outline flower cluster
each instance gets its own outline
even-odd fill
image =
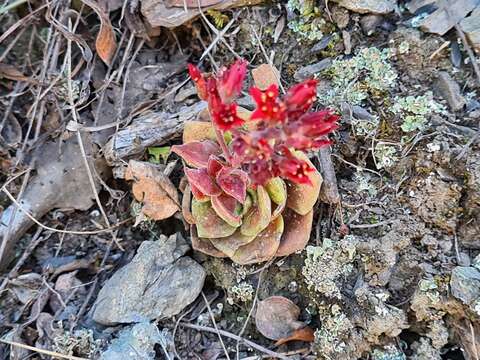
[[[217,134],[218,148],[200,149],[202,143],[180,145],[172,148],[189,163],[198,161],[201,156],[202,162],[199,169],[190,169],[186,172],[195,197],[199,199],[202,195],[215,196],[225,193],[243,203],[246,189],[250,182],[254,185],[262,185],[275,177],[280,177],[298,184],[310,184],[308,173],[315,171],[313,167],[295,155],[295,150],[305,151],[330,144],[326,136],[336,128],[338,117],[329,110],[309,112],[316,98],[316,80],[307,80],[290,88],[284,97],[280,97],[278,85],[273,84],[263,91],[255,86],[250,89],[250,94],[256,104],[256,110],[250,115],[250,120],[255,122],[254,128],[245,126],[245,120],[238,115],[235,99],[240,94],[247,69],[246,61],[239,60],[228,68],[223,68],[217,76],[202,73],[193,65],[189,64],[189,73],[196,85],[200,98],[207,101],[212,121]],[[232,140],[230,144],[226,144],[224,134],[227,130],[232,133]],[[232,193],[231,187],[235,188],[235,196]]]

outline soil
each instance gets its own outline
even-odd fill
[[[454,28],[441,37],[410,26],[412,16],[399,1],[395,11],[383,15],[359,14],[327,1],[313,1],[315,9],[301,14],[298,8],[309,1],[281,1],[209,11],[173,28],[151,27],[141,11],[147,0],[121,2],[101,0],[96,11],[89,1],[13,2],[12,9],[0,13],[0,164],[2,220],[0,233],[0,323],[0,359],[38,359],[65,356],[94,359],[253,359],[262,358],[321,359],[452,359],[478,359],[480,351],[480,175],[479,127],[480,113],[479,84],[465,46]],[[246,267],[192,250],[187,220],[181,215],[179,199],[171,195],[171,188],[184,191],[183,165],[177,155],[155,157],[152,149],[181,143],[183,125],[204,109],[186,72],[187,62],[199,64],[203,71],[213,71],[238,57],[248,60],[250,70],[271,61],[281,75],[281,85],[287,89],[302,76],[319,78],[317,109],[331,107],[342,116],[339,129],[332,135],[331,156],[337,185],[325,172],[320,198],[314,208],[313,228],[307,248],[292,255]],[[144,241],[164,241],[174,235],[184,250],[162,266],[166,269],[180,257],[187,263],[199,263],[206,274],[202,292],[186,306],[162,316],[101,323],[96,302],[101,290],[119,269],[136,262],[137,251]],[[314,341],[289,341],[277,347],[255,327],[255,305],[270,296],[285,296],[300,308],[299,320],[315,332]],[[132,177],[124,179],[129,159],[154,163],[162,187],[149,193],[157,180],[137,185],[138,192],[154,197],[159,191],[170,208],[144,214],[132,191]],[[116,47],[110,61],[103,60],[96,35],[111,26]],[[440,72],[446,72],[453,86],[440,90],[437,81]],[[149,279],[135,294],[145,294],[159,283]],[[326,172],[317,151],[308,154],[314,165]],[[327,186],[337,187],[341,202],[331,201]],[[245,91],[238,103],[253,110],[253,103]],[[19,209],[12,220],[16,202],[29,211],[36,222]],[[308,67],[329,57],[329,68]],[[454,110],[449,98],[461,99],[460,110]],[[127,274],[121,288],[129,291]],[[100,21],[99,10],[112,24]],[[455,56],[461,56],[459,67],[454,66]],[[460,55],[450,44],[460,44]],[[117,313],[113,300],[109,313]],[[164,289],[153,291],[159,299]],[[445,91],[455,92],[453,97],[445,96]]]

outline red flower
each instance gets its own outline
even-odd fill
[[[242,60],[238,60],[228,68],[223,68],[218,78],[218,91],[219,95],[223,102],[229,104],[240,94],[246,74],[247,69],[247,65],[246,61]]]
[[[262,160],[258,159],[246,165],[249,176],[253,183],[257,185],[264,185],[269,180],[275,176],[272,170],[272,165],[270,161]]]
[[[198,96],[203,100],[207,100],[208,96],[207,91],[207,84],[205,78],[198,68],[192,64],[188,64],[188,68],[189,74],[192,79],[195,83],[197,90]]]
[[[264,92],[254,86],[250,90],[250,94],[256,103],[257,104],[257,108],[251,116],[251,120],[266,120],[283,122],[286,119],[285,104],[277,99],[279,93],[277,84],[271,84]]]
[[[219,129],[223,131],[227,131],[237,127],[242,126],[244,122],[237,114],[237,104],[233,103],[228,104],[222,103],[221,99],[211,94],[209,104],[210,102],[210,112],[213,122]]]
[[[316,90],[317,80],[311,79],[305,81],[290,88],[288,91],[284,101],[285,101],[287,108],[289,119],[294,119],[308,111],[311,107],[316,98]]]
[[[281,177],[285,178],[295,183],[304,184],[308,184],[313,185],[308,175],[307,174],[316,170],[305,161],[301,160],[292,155],[287,157],[281,157],[276,165],[278,166],[278,170]]]

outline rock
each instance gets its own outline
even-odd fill
[[[154,346],[162,341],[161,335],[156,325],[146,322],[137,324],[129,328],[123,330],[119,333],[118,338],[113,340],[107,350],[101,354],[100,360],[121,360],[125,359],[134,360],[152,360],[156,358],[155,353]]]
[[[348,25],[350,18],[350,16],[348,10],[343,7],[337,6],[336,5],[332,7],[331,12],[332,18],[339,28],[340,29],[345,29]]]
[[[333,37],[333,35],[324,35],[321,40],[314,45],[310,50],[311,53],[317,53],[325,49],[329,44]]]
[[[381,25],[383,19],[381,15],[374,14],[370,14],[362,17],[360,21],[360,24],[363,32],[368,36],[373,35],[377,27]]]
[[[322,71],[326,69],[330,66],[332,62],[330,58],[326,58],[316,63],[304,66],[300,68],[296,71],[294,75],[294,79],[297,81],[302,81],[312,77]]]
[[[480,297],[480,271],[473,267],[468,267],[458,266],[453,269],[450,281],[451,291],[453,296],[459,299],[466,304],[470,304],[476,300]]]
[[[334,0],[341,6],[346,8],[351,11],[363,14],[367,13],[380,14],[386,14],[392,12],[395,8],[396,4],[396,0]]]
[[[447,72],[439,72],[437,79],[434,86],[435,91],[447,101],[450,107],[453,111],[457,111],[462,109],[465,106],[466,102],[460,91],[460,87],[451,77]]]
[[[424,19],[419,21],[418,25],[420,29],[426,32],[434,33],[439,35],[443,35],[452,28],[455,24],[459,22],[478,5],[480,4],[480,0],[453,0],[447,2],[448,6],[446,9],[440,2],[435,3],[438,5],[438,9],[434,11]],[[476,25],[474,19],[473,24],[473,28],[478,27],[478,20]],[[472,24],[469,21],[468,24]]]
[[[168,318],[179,313],[196,298],[202,289],[205,277],[205,271],[201,266],[189,257],[182,257],[189,249],[188,245],[182,243],[180,237],[173,235],[168,238],[162,235],[158,241],[144,241],[140,246],[136,255],[131,262],[116,272],[103,286],[92,309],[92,319],[98,323],[105,325],[114,325],[120,323],[138,322],[147,320]]]
[[[471,14],[460,22],[460,25],[462,29],[470,43],[471,46],[478,52],[480,52],[480,5],[478,5]]]

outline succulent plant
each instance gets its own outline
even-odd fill
[[[256,110],[251,113],[238,107],[234,100],[240,92],[246,75],[247,64],[243,61],[238,61],[228,68],[224,68],[216,75],[202,74],[196,66],[189,65],[190,75],[197,87],[199,97],[208,102],[208,112],[211,122],[193,122],[186,124],[184,131],[184,144],[171,147],[186,163],[185,173],[193,198],[184,193],[184,218],[191,223],[191,236],[194,249],[215,257],[228,257],[238,264],[251,264],[269,260],[275,256],[285,256],[304,248],[309,239],[313,216],[312,209],[319,195],[322,178],[303,151],[330,144],[326,136],[337,127],[338,116],[327,110],[309,113],[316,96],[316,80],[308,80],[292,87],[281,100],[277,84],[271,85],[264,91],[252,86],[250,93],[257,105]]]

